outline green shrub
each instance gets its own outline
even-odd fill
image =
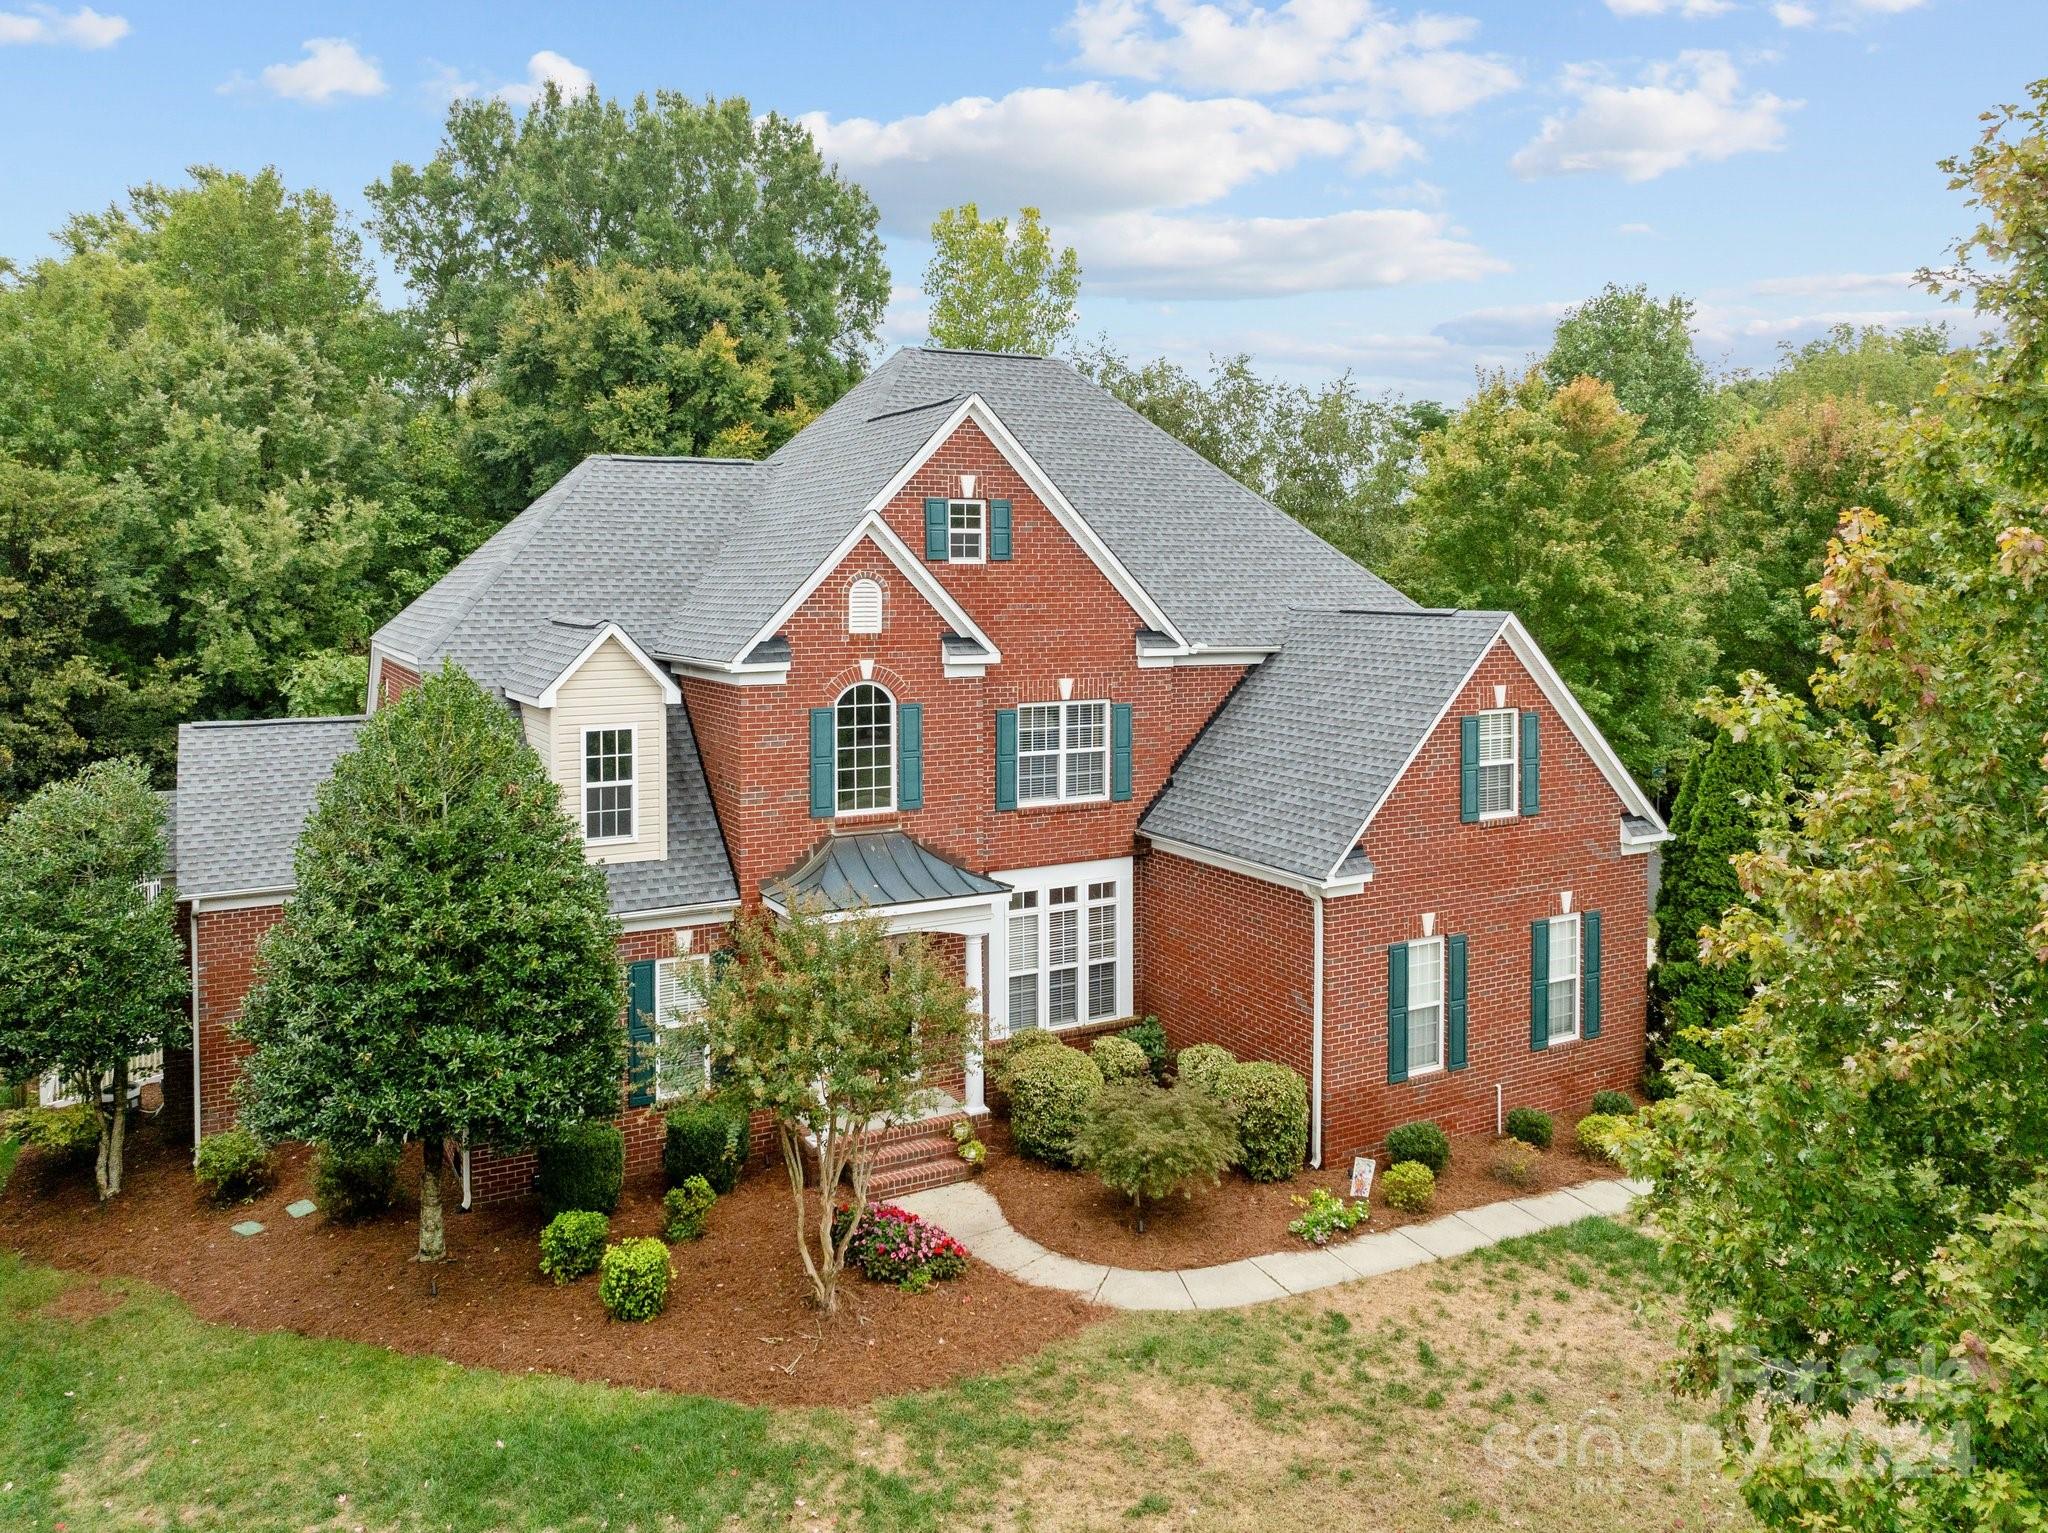
[[[1113,1190],[1132,1200],[1138,1232],[1145,1230],[1145,1204],[1175,1194],[1188,1198],[1202,1181],[1213,1187],[1239,1154],[1238,1135],[1231,1110],[1212,1094],[1185,1083],[1163,1090],[1146,1077],[1111,1081],[1102,1087],[1076,1138],[1079,1161]]]
[[[1317,1187],[1308,1198],[1293,1196],[1290,1201],[1304,1212],[1288,1224],[1288,1231],[1310,1244],[1319,1246],[1327,1244],[1334,1233],[1347,1232],[1370,1217],[1369,1205],[1363,1200],[1348,1203],[1325,1188]]]
[[[1511,1137],[1540,1150],[1549,1148],[1553,1141],[1554,1129],[1551,1114],[1537,1109],[1523,1107],[1510,1110],[1505,1119],[1506,1132]]]
[[[1620,1117],[1630,1117],[1636,1112],[1636,1104],[1626,1093],[1614,1090],[1603,1090],[1595,1093],[1591,1101],[1592,1114]]]
[[[1383,1194],[1389,1207],[1410,1212],[1425,1212],[1433,1205],[1436,1177],[1428,1165],[1414,1161],[1403,1161],[1392,1166],[1382,1179]]]
[[[1401,1125],[1387,1134],[1385,1148],[1390,1163],[1416,1162],[1424,1165],[1434,1174],[1442,1172],[1451,1158],[1450,1144],[1443,1130],[1433,1122],[1422,1120]]]
[[[1579,1120],[1576,1129],[1576,1138],[1580,1149],[1589,1155],[1612,1162],[1619,1162],[1619,1149],[1632,1127],[1632,1120],[1627,1117],[1603,1114],[1589,1114]]]
[[[1208,1043],[1200,1043],[1181,1050],[1177,1062],[1178,1078],[1184,1082],[1200,1086],[1213,1091],[1222,1071],[1237,1063],[1235,1056],[1224,1046]]]
[[[1121,1030],[1116,1036],[1134,1043],[1145,1052],[1149,1068],[1155,1080],[1162,1080],[1170,1053],[1165,1029],[1156,1017],[1148,1016],[1139,1022]]]
[[[1645,1099],[1653,1103],[1670,1099],[1675,1093],[1675,1088],[1665,1073],[1659,1070],[1645,1072],[1640,1081],[1640,1089]]]
[[[400,1146],[381,1143],[359,1148],[343,1148],[331,1145],[318,1145],[313,1159],[312,1183],[315,1199],[331,1221],[347,1223],[370,1219],[386,1211],[394,1200]]]
[[[664,1239],[672,1244],[700,1239],[705,1232],[709,1215],[718,1195],[704,1177],[693,1175],[685,1180],[683,1184],[668,1191],[664,1199],[665,1222]]]
[[[1105,1082],[1151,1078],[1151,1062],[1141,1046],[1123,1035],[1106,1035],[1097,1038],[1089,1051]]]
[[[1076,1138],[1103,1084],[1101,1072],[1090,1056],[1057,1043],[1054,1047],[1036,1047],[1010,1070],[1009,1094],[1013,1142],[1019,1153],[1057,1167],[1074,1168],[1079,1162]]]
[[[543,1217],[550,1218],[573,1209],[609,1213],[615,1210],[623,1187],[624,1161],[623,1135],[610,1121],[590,1120],[570,1127],[539,1148],[537,1183]]]
[[[1498,1180],[1508,1185],[1520,1188],[1529,1186],[1534,1182],[1538,1163],[1538,1152],[1530,1144],[1512,1137],[1503,1140],[1495,1147],[1489,1167],[1491,1174]]]
[[[592,1210],[569,1210],[556,1215],[544,1228],[539,1239],[540,1271],[558,1285],[566,1284],[596,1269],[604,1255],[610,1231],[609,1219],[604,1213]]]
[[[1236,1112],[1241,1169],[1256,1182],[1285,1180],[1301,1167],[1307,1153],[1309,1110],[1306,1082],[1296,1071],[1278,1063],[1257,1061],[1232,1064],[1218,1074],[1215,1093]]]
[[[194,1160],[195,1177],[202,1191],[218,1206],[251,1200],[269,1186],[271,1179],[270,1152],[249,1130],[238,1126],[200,1140]]]
[[[672,1276],[668,1246],[650,1236],[627,1239],[607,1249],[602,1256],[599,1297],[607,1313],[615,1320],[631,1322],[650,1321],[665,1310]]]
[[[1033,1028],[1015,1033],[1005,1042],[995,1060],[992,1071],[996,1084],[1008,1095],[1012,1077],[1034,1053],[1042,1049],[1066,1047],[1057,1034],[1047,1029]]]
[[[66,1107],[31,1107],[11,1116],[11,1133],[24,1147],[37,1149],[47,1155],[70,1161],[84,1160],[96,1154],[99,1140],[98,1114],[90,1104],[79,1103]]]
[[[666,1116],[663,1164],[667,1185],[680,1188],[693,1176],[701,1177],[718,1196],[730,1195],[737,1185],[749,1148],[749,1113],[743,1101],[712,1093],[675,1105]]]

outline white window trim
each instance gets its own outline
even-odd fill
[[[979,565],[987,562],[988,546],[988,516],[987,501],[979,499],[953,498],[947,501],[947,563],[967,565]],[[978,554],[962,555],[954,553],[952,540],[954,533],[953,515],[955,510],[964,507],[974,508],[977,517],[976,532]]]
[[[1578,912],[1550,916],[1547,954],[1549,959],[1545,991],[1546,1048],[1579,1041],[1583,1029],[1584,963],[1582,918]],[[1560,981],[1554,960],[1559,950],[1556,935],[1562,929],[1574,933],[1573,943],[1574,961],[1571,978],[1571,1032],[1561,1034],[1550,1032],[1549,1003],[1550,987]]]
[[[1110,797],[1113,745],[1113,714],[1108,700],[1084,698],[1027,702],[1018,704],[1019,720],[1018,782],[1017,802],[1020,808],[1062,804],[1085,804],[1107,802]],[[1023,709],[1047,707],[1057,709],[1059,742],[1056,753],[1040,751],[1027,753],[1033,756],[1057,755],[1058,791],[1052,795],[1031,797],[1025,796],[1023,763],[1026,753],[1022,748]],[[1097,753],[1072,751],[1067,743],[1068,710],[1072,708],[1094,708],[1099,710],[1103,741],[1100,751],[1103,767],[1101,792],[1082,795],[1069,792],[1069,755]]]
[[[898,809],[899,779],[899,704],[892,690],[872,679],[853,682],[836,695],[833,702],[834,730],[833,771],[834,819],[855,819],[896,813]],[[839,765],[838,710],[847,694],[862,686],[869,686],[881,693],[888,703],[889,742],[886,754],[889,787],[888,802],[884,805],[861,808],[842,808],[839,804]]]
[[[989,876],[1016,892],[1037,891],[1039,930],[1037,978],[1041,1029],[1052,1032],[1074,1031],[1133,1016],[1134,1000],[1133,861],[1128,858],[992,872]],[[1050,890],[1071,884],[1077,887],[1076,908],[1080,913],[1077,935],[1077,1019],[1070,1023],[1050,1025]],[[1113,1011],[1106,1016],[1088,1017],[1088,948],[1090,932],[1088,885],[1114,881],[1116,894],[1104,903],[1113,913],[1116,936],[1116,989]],[[989,969],[985,1001],[989,1009],[991,1039],[1012,1037],[1009,1024],[1009,910],[1006,898],[995,910],[1003,934],[1000,970]]]
[[[639,839],[638,753],[640,728],[635,722],[588,725],[581,732],[579,757],[580,797],[580,828],[583,832],[583,842],[587,847],[626,844]],[[592,787],[616,787],[622,784],[631,789],[629,814],[632,831],[622,835],[594,837],[588,833],[590,810],[589,792]],[[589,778],[590,736],[607,732],[627,732],[631,740],[631,749],[627,754],[632,774],[625,779],[608,783],[593,784]]]
[[[1437,1046],[1435,1063],[1421,1066],[1407,1064],[1405,1078],[1410,1079],[1440,1073],[1445,1067],[1448,1027],[1448,999],[1446,991],[1446,943],[1442,936],[1409,939],[1406,956],[1412,957],[1417,947],[1434,949],[1437,970]],[[1417,1008],[1413,1001],[1412,966],[1411,962],[1408,990],[1410,998],[1406,1013],[1406,1023],[1411,1028]]]
[[[1490,716],[1505,716],[1509,719],[1508,737],[1510,749],[1506,762],[1486,762],[1482,754],[1479,765],[1482,801],[1484,790],[1484,773],[1487,767],[1507,766],[1509,783],[1508,808],[1488,812],[1483,810],[1479,816],[1480,824],[1519,818],[1519,772],[1520,721],[1517,709],[1510,708],[1482,709],[1476,716],[1483,721]],[[1485,730],[1482,722],[1478,732],[1483,743]]]
[[[658,1030],[671,1033],[689,1024],[702,1010],[701,997],[693,1006],[673,1008],[665,1013],[659,1002],[662,986],[661,972],[668,971],[670,983],[679,995],[688,994],[686,969],[709,970],[710,958],[705,954],[680,954],[656,961],[656,989],[657,1003],[653,1023]],[[656,1103],[671,1101],[691,1094],[697,1088],[685,1083],[663,1084],[658,1052],[654,1080],[654,1094]],[[707,1049],[702,1089],[708,1090],[711,1083],[709,1054]]]

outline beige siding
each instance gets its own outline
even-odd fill
[[[526,741],[551,771],[553,758],[550,711],[527,704],[519,704]]]
[[[666,857],[665,711],[660,686],[615,639],[610,639],[558,688],[553,716],[551,773],[563,789],[565,805],[582,826],[583,737],[585,729],[630,726],[635,730],[635,837],[629,841],[608,842],[589,848],[593,860],[620,862],[660,859]]]

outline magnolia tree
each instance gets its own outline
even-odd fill
[[[261,974],[237,1030],[256,1047],[239,1088],[242,1121],[263,1137],[308,1139],[345,1148],[413,1142],[422,1152],[418,1259],[437,1262],[446,1252],[440,1188],[450,1139],[508,1147],[528,1146],[575,1122],[615,1111],[621,1091],[623,989],[604,875],[585,859],[575,825],[560,809],[559,791],[503,706],[452,666],[372,716],[321,792],[297,846],[295,895],[261,947]]]
[[[836,1310],[838,1280],[866,1199],[877,1146],[874,1131],[910,1117],[929,1097],[926,1083],[978,1052],[981,1040],[966,988],[947,972],[919,936],[890,937],[882,921],[869,915],[839,919],[797,909],[779,921],[764,914],[736,923],[734,958],[709,990],[703,1020],[678,1038],[679,1046],[708,1048],[714,1072],[748,1108],[772,1115],[792,1194],[797,1246],[817,1304],[828,1315]],[[835,1233],[833,1216],[842,1180],[850,1184],[852,1217]],[[816,1186],[807,1191],[807,1169],[815,1161]]]
[[[43,787],[0,825],[0,1080],[52,1073],[94,1106],[100,1120],[95,1180],[102,1201],[121,1191],[131,1057],[184,1039],[187,978],[173,922],[174,895],[162,887],[164,810],[139,763],[100,762],[72,778]]]

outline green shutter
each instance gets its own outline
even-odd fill
[[[922,757],[923,753],[922,708],[921,704],[900,704],[897,709],[898,743],[898,807],[904,811],[922,809]]]
[[[627,1075],[627,1107],[632,1108],[650,1107],[654,1101],[655,1050],[655,961],[637,961],[628,966],[628,1011],[626,1021],[628,1044]]]
[[[1475,716],[1464,716],[1460,722],[1461,751],[1460,800],[1460,817],[1463,822],[1477,822],[1480,813],[1479,764],[1479,719]]]
[[[1520,813],[1524,816],[1533,816],[1540,811],[1540,718],[1536,710],[1522,712],[1520,719],[1521,736],[1520,755]]]
[[[1549,922],[1545,919],[1531,923],[1531,992],[1530,1037],[1532,1050],[1546,1050],[1548,1043],[1548,945]]]
[[[1111,798],[1115,801],[1128,801],[1132,796],[1132,707],[1127,704],[1113,704],[1111,708]]]
[[[1387,1078],[1390,1083],[1401,1083],[1407,1079],[1408,1023],[1407,944],[1394,944],[1388,948],[1388,1025]]]
[[[811,709],[809,733],[809,782],[810,814],[813,818],[829,818],[834,815],[836,804],[834,764],[835,728],[835,709],[826,707]]]
[[[949,554],[949,504],[945,499],[927,498],[924,502],[925,542],[925,559],[932,562],[946,562]]]
[[[1012,506],[1009,500],[990,500],[989,556],[991,560],[1006,561],[1012,558]]]
[[[1601,1020],[1601,917],[1599,912],[1592,911],[1582,914],[1581,987],[1581,1031],[1584,1038],[1590,1039],[1599,1037]]]
[[[996,807],[998,811],[1014,810],[1017,806],[1017,715],[1015,710],[998,710],[996,717],[996,780],[995,787]]]
[[[1461,934],[1446,938],[1446,1067],[1451,1070],[1464,1069],[1467,1063],[1467,938]]]

